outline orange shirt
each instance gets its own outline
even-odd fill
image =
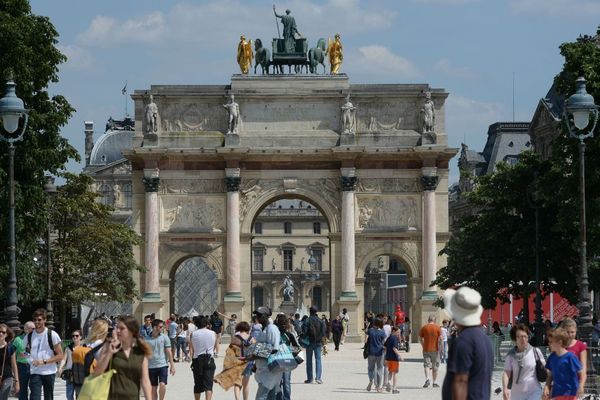
[[[438,352],[438,342],[441,335],[441,328],[437,324],[433,323],[428,323],[421,328],[419,336],[423,339],[423,352]]]

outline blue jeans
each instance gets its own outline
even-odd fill
[[[312,369],[313,353],[314,353],[315,360],[316,364],[316,380],[321,380],[322,369],[321,360],[322,344],[309,344],[306,348],[306,354],[307,358],[306,362],[307,380],[311,382],[313,381],[313,367]]]
[[[270,389],[266,388],[266,387],[259,383],[258,388],[256,395],[255,400],[275,400],[278,388],[278,386],[273,387],[275,388]]]
[[[291,371],[288,371],[283,373],[282,380],[281,379],[280,386],[281,390],[277,393],[276,400],[291,400]]]
[[[28,395],[29,385],[30,367],[28,363],[17,363],[20,382],[19,400],[28,400],[29,396]]]
[[[55,379],[56,374],[47,375],[31,374],[29,379],[30,395],[30,400],[41,400],[42,389],[43,387],[44,400],[52,400],[53,398],[54,387]]]
[[[66,394],[67,400],[74,400],[74,396],[75,390],[74,384],[72,383],[67,382],[66,385]]]
[[[188,357],[186,345],[186,338],[177,336],[177,340],[176,353],[177,353],[176,358],[181,360],[181,356],[182,352],[186,358]]]

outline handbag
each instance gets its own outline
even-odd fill
[[[65,371],[64,369],[59,377],[68,383],[72,383],[73,379],[73,373],[72,369],[66,369]]]
[[[269,370],[273,372],[286,372],[291,371],[297,367],[298,365],[292,353],[287,345],[283,343],[281,343],[278,348],[277,352],[270,355],[267,359],[267,365]]]
[[[301,364],[303,363],[305,359],[305,355],[304,351],[301,351],[295,355],[294,358],[299,366]]]
[[[86,376],[79,395],[77,396],[78,400],[108,400],[109,398],[110,388],[112,376],[118,372],[112,368],[112,357],[111,359],[109,369],[105,372],[97,376],[92,375]]]
[[[364,345],[363,350],[363,358],[366,359],[368,358],[369,354],[369,348],[370,336],[367,336],[367,340]]]
[[[259,342],[260,343],[255,343],[251,344],[246,348],[245,352],[245,356],[250,359],[260,358],[267,359],[274,351],[272,344]]]
[[[538,355],[539,350],[536,346],[533,349],[536,362],[535,370],[537,379],[540,382],[546,382],[547,378],[547,372],[545,367],[540,358],[539,353]]]

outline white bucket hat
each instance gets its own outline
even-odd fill
[[[457,290],[452,289],[448,289],[443,293],[444,309],[456,323],[465,326],[479,326],[481,323],[480,318],[484,308],[481,305],[481,296],[479,292],[469,287],[462,287]]]

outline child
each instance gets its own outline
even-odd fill
[[[384,344],[385,348],[385,360],[388,372],[392,382],[392,394],[400,393],[396,386],[396,378],[399,368],[399,361],[403,359],[399,350],[400,340],[400,330],[397,326],[393,326],[391,334]],[[389,378],[385,389],[390,392]]]
[[[547,360],[546,367],[548,371],[548,376],[544,390],[544,399],[570,400],[574,400],[583,392],[583,379],[584,379],[582,366],[578,358],[572,353],[566,350],[570,340],[568,333],[561,327],[556,329],[550,329],[547,334],[550,348],[552,352]]]

